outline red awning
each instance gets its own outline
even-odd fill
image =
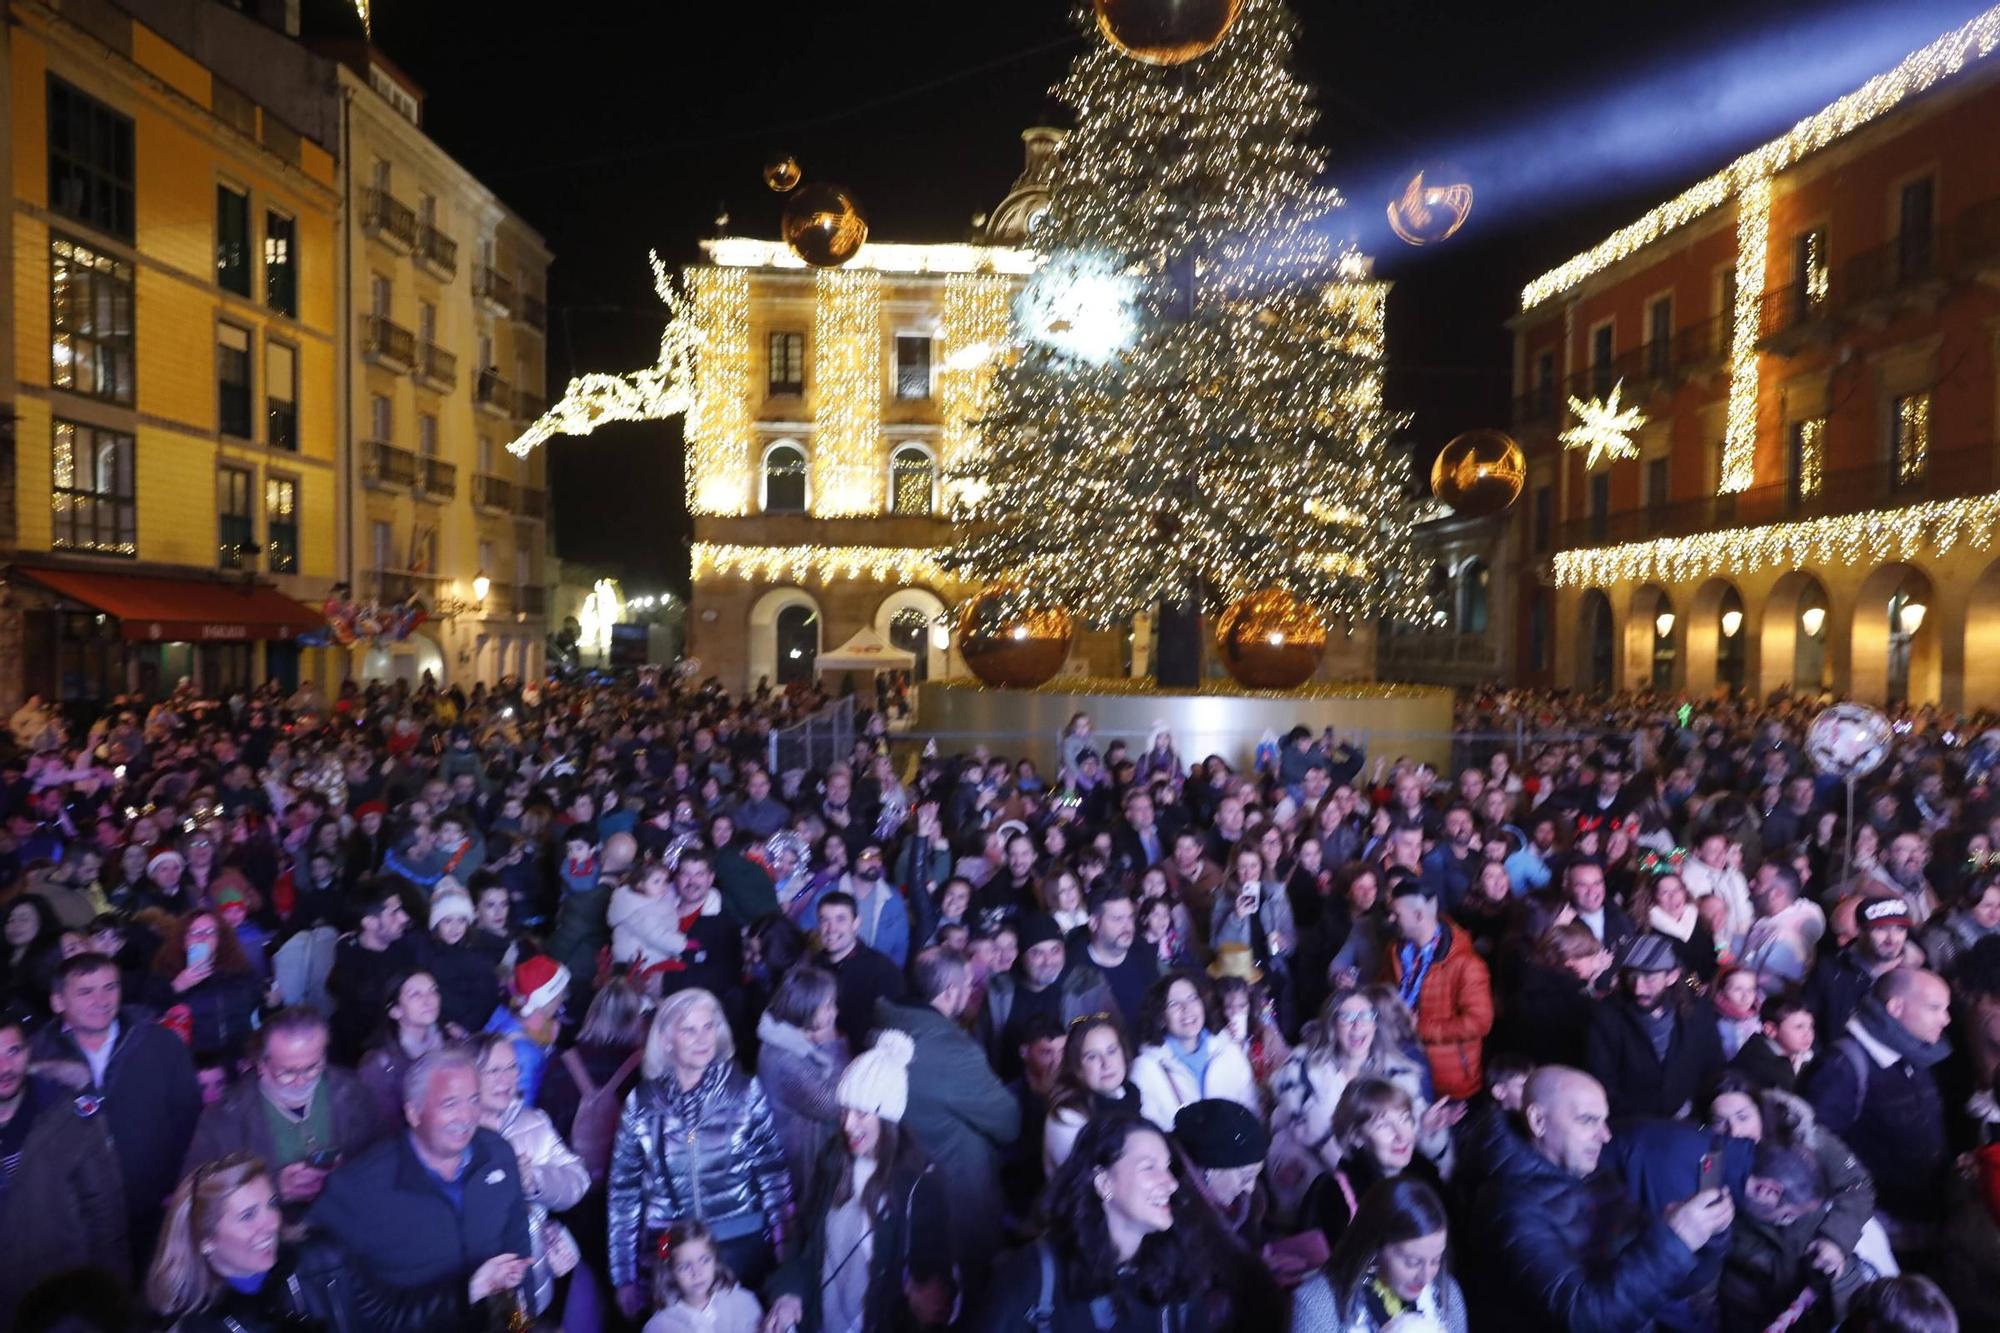
[[[16,566],[15,571],[60,594],[119,618],[122,638],[142,642],[233,642],[293,639],[322,623],[323,617],[297,601],[265,585],[46,569]]]

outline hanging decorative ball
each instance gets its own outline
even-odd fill
[[[1501,513],[1521,495],[1526,477],[1525,459],[1519,445],[1504,432],[1486,429],[1467,432],[1450,441],[1438,455],[1430,475],[1434,496],[1458,513],[1475,518]]]
[[[986,589],[967,602],[960,611],[957,632],[959,650],[969,669],[983,682],[994,687],[1027,689],[1043,684],[1057,675],[1069,655],[1074,629],[1071,615],[1059,606],[1043,605],[1019,586],[1003,584]]]
[[[1095,0],[1094,9],[1100,31],[1113,46],[1135,60],[1157,65],[1180,65],[1211,52],[1222,40],[1240,15],[1244,0]]]
[[[1440,179],[1435,175],[1427,181],[1425,171],[1418,171],[1387,206],[1387,220],[1399,239],[1414,247],[1446,241],[1466,223],[1472,209],[1474,193],[1470,183]]]
[[[1217,646],[1228,672],[1239,684],[1252,689],[1293,690],[1313,677],[1325,650],[1329,633],[1324,621],[1308,606],[1281,588],[1272,587],[1243,597],[1226,608],[1216,623]]]
[[[844,187],[823,182],[801,185],[788,196],[781,220],[782,238],[807,265],[820,268],[839,267],[855,257],[868,235],[867,217],[856,200]]]
[[[781,194],[790,192],[798,186],[802,178],[801,168],[795,158],[788,155],[768,162],[763,169],[763,178],[770,190]]]

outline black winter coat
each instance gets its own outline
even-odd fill
[[[339,1245],[322,1239],[310,1239],[296,1246],[284,1246],[260,1290],[246,1295],[225,1284],[212,1307],[184,1316],[172,1325],[172,1333],[410,1333],[477,1329],[485,1323],[469,1303],[469,1279],[445,1281],[426,1287],[403,1290],[385,1287],[354,1266]]]
[[[1071,1255],[1057,1252],[1058,1247],[1038,1241],[1002,1260],[979,1310],[965,1325],[974,1333],[1206,1333],[1208,1325],[1200,1298],[1167,1309],[1146,1303],[1125,1279],[1119,1279],[1113,1297],[1114,1321],[1107,1326],[1096,1322],[1092,1299],[1069,1290],[1070,1269],[1076,1262]],[[1047,1290],[1050,1295],[1046,1325],[1034,1318]],[[1053,1261],[1053,1281],[1045,1278],[1044,1261]],[[1097,1279],[1092,1274],[1085,1279],[1094,1284]]]
[[[144,1001],[162,1014],[178,1006],[186,1006],[191,1019],[192,1048],[195,1055],[236,1061],[254,1030],[254,1022],[262,1002],[262,985],[254,972],[239,974],[212,973],[207,979],[183,992],[174,992],[169,978],[150,976]]]
[[[950,1208],[941,1174],[920,1156],[890,1165],[887,1182],[875,1207],[864,1327],[877,1333],[901,1333],[923,1327],[912,1314],[904,1283],[944,1282],[954,1291],[959,1281],[950,1246]],[[844,1144],[836,1142],[828,1146],[815,1167],[811,1198],[801,1222],[799,1251],[766,1284],[765,1307],[783,1295],[797,1296],[804,1305],[803,1328],[819,1328],[822,1323],[822,1273],[826,1262],[826,1225],[834,1207],[834,1190],[848,1162]]]
[[[1583,1067],[1585,1055],[1585,1035],[1601,1002],[1594,998],[1581,980],[1566,970],[1529,962],[1522,976],[1520,986],[1511,996],[1496,1030],[1493,1048],[1520,1052],[1536,1065],[1553,1064]]]
[[[1604,1003],[1593,1015],[1586,1039],[1585,1067],[1605,1088],[1612,1118],[1642,1117],[1676,1118],[1702,1094],[1724,1062],[1714,1007],[1703,997],[1689,997],[1680,1004],[1664,1060],[1657,1056],[1639,1009],[1626,996],[1617,996]]]
[[[119,1170],[104,1115],[88,1096],[79,1097],[54,1082],[31,1077],[16,1115],[32,1116],[15,1174],[0,1189],[0,1291],[0,1327],[10,1327],[20,1298],[42,1280],[68,1269],[89,1266],[121,1285],[128,1281],[133,1263],[127,1240],[127,1210]]]
[[[466,939],[452,946],[426,934],[416,945],[417,964],[431,975],[440,989],[442,1023],[454,1024],[469,1034],[481,1032],[500,1001],[500,981],[495,956],[470,944],[473,932],[469,931]]]

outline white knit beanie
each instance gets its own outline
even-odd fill
[[[464,889],[453,885],[436,890],[430,902],[429,925],[434,928],[442,921],[455,917],[468,921],[474,920],[476,915],[471,898]]]
[[[914,1053],[914,1044],[907,1034],[895,1029],[885,1029],[878,1035],[874,1047],[854,1059],[842,1074],[836,1089],[836,1100],[841,1107],[875,1115],[885,1120],[900,1123],[907,1108],[909,1087],[909,1066]]]

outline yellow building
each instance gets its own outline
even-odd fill
[[[506,674],[539,676],[546,633],[547,545],[545,460],[539,453],[517,460],[504,446],[544,409],[547,249],[537,234],[422,132],[422,90],[371,46],[321,48],[337,60],[344,215],[337,262],[346,309],[341,397],[353,435],[351,520],[342,536],[342,567],[357,596],[391,601],[417,595],[434,611],[431,622],[394,651],[357,655],[353,670],[364,677],[415,676],[429,669],[441,683],[491,682]]]
[[[12,0],[1,36],[11,197],[0,242],[0,347],[11,369],[0,381],[10,416],[0,460],[0,558],[7,560],[0,606],[0,709],[29,692],[84,701],[189,675],[210,687],[322,672],[321,654],[298,650],[295,637],[320,621],[314,606],[335,578],[342,483],[336,409],[338,184],[333,153],[295,123],[190,55],[218,36],[213,11],[271,38],[266,74],[276,86],[311,59],[281,35],[222,7],[61,5]]]

